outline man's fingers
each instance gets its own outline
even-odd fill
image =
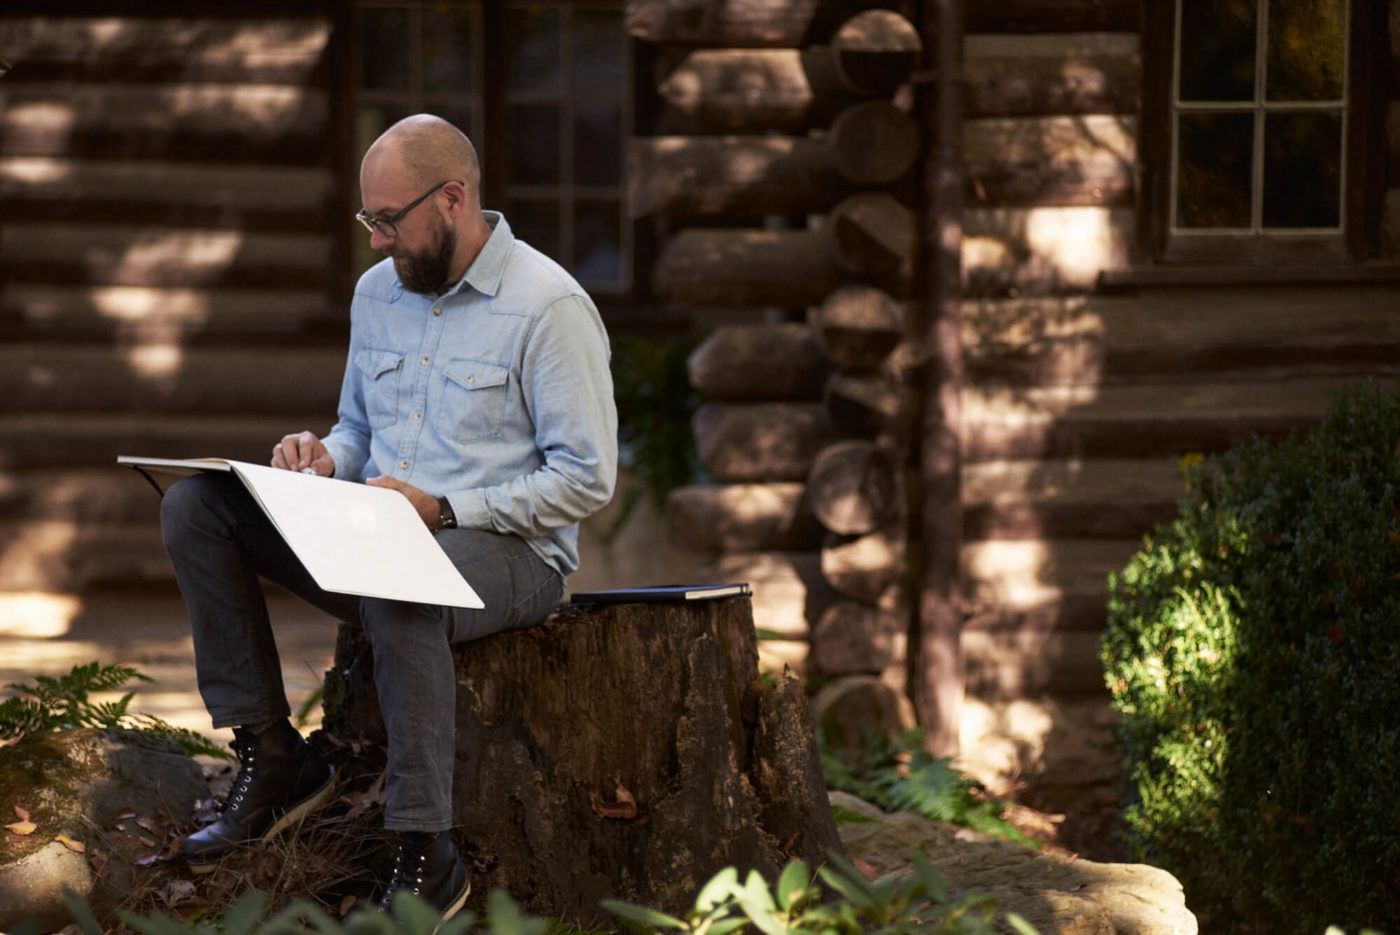
[[[273,449],[271,463],[273,467],[299,471],[311,465],[316,458],[327,453],[315,434],[309,431],[285,435]]]

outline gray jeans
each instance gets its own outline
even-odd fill
[[[182,478],[166,491],[161,511],[163,537],[191,618],[198,686],[216,728],[267,722],[290,715],[278,655],[259,577],[268,579],[338,619],[362,627],[373,654],[375,683],[388,736],[385,826],[391,830],[438,831],[451,827],[451,791],[455,746],[455,676],[449,645],[536,623],[546,617],[563,595],[564,578],[518,537],[479,530],[439,530],[436,540],[486,604],[483,610],[437,606],[327,592],[318,587],[236,477],[210,473]]]

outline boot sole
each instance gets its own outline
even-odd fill
[[[333,768],[323,785],[279,817],[259,839],[261,841],[268,841],[290,826],[299,822],[309,814],[325,805],[330,799],[334,790],[335,773]]]
[[[469,876],[461,892],[456,896],[451,904],[443,910],[441,922],[445,922],[457,914],[464,906],[471,892],[471,882]],[[433,929],[432,935],[436,935],[441,926],[441,924]]]
[[[187,866],[193,873],[200,874],[210,873],[218,867],[223,859],[243,845],[271,840],[284,830],[299,822],[313,811],[318,809],[329,801],[334,790],[335,773],[333,769],[322,786],[281,815],[256,841],[242,842],[236,843],[227,851],[210,861],[196,863],[187,859]]]

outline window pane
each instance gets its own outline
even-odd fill
[[[508,201],[506,216],[515,235],[562,264],[566,259],[559,254],[559,210],[557,200],[521,199],[513,198]]]
[[[1251,228],[1251,183],[1253,116],[1248,113],[1222,114],[1196,114],[1179,115],[1177,226],[1188,228]]]
[[[509,182],[517,184],[558,184],[560,180],[560,146],[559,107],[555,105],[515,105],[509,108]]]
[[[355,152],[362,153],[391,125],[401,119],[410,115],[411,111],[403,104],[360,104],[356,109],[355,128]]]
[[[575,203],[573,265],[571,272],[582,282],[617,282],[622,276],[622,250],[620,204],[617,200],[582,200]]]
[[[424,88],[427,92],[471,93],[477,89],[473,41],[475,26],[474,10],[470,7],[428,7],[423,12]]]
[[[1265,137],[1263,225],[1269,227],[1334,228],[1340,226],[1341,206],[1342,120],[1337,113],[1268,114],[1265,124]]]
[[[1267,75],[1267,97],[1275,101],[1302,101],[1339,100],[1343,97],[1346,12],[1346,0],[1272,0],[1269,7]]]
[[[370,90],[408,90],[411,81],[410,48],[410,18],[407,10],[391,8],[366,8],[361,10],[360,23],[361,57],[361,87]]]
[[[558,95],[561,89],[560,60],[560,10],[556,7],[540,5],[512,6],[507,12],[508,91]]]
[[[626,95],[626,33],[620,10],[579,9],[574,12],[574,94],[588,96],[609,95],[620,98]]]
[[[1180,0],[1181,18],[1180,79],[1179,99],[1183,101],[1253,101],[1255,78],[1256,0]]]
[[[620,104],[594,105],[579,105],[574,109],[574,182],[583,185],[619,185],[621,181],[622,145],[622,114]]]

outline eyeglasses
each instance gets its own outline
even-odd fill
[[[391,217],[387,218],[378,218],[369,214],[363,209],[355,215],[355,219],[359,221],[367,230],[379,233],[385,237],[393,239],[399,235],[397,225],[406,215],[430,196],[447,184],[454,180],[449,179],[438,183],[406,206]]]

